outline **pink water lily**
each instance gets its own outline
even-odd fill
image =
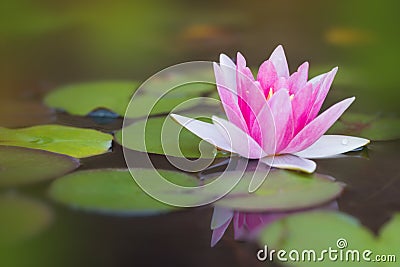
[[[264,163],[272,167],[299,170],[309,173],[315,172],[316,163],[310,159],[328,157],[347,152],[368,144],[369,140],[356,137],[324,134],[352,103],[355,97],[345,99],[337,103],[318,115],[335,76],[337,67],[308,81],[308,62],[303,63],[296,72],[290,75],[284,51],[282,46],[278,46],[267,60],[260,65],[256,80],[246,64],[246,60],[239,52],[237,56],[237,65],[223,53],[220,57],[220,64],[214,63],[214,70],[218,92],[228,120],[213,116],[212,123],[208,123],[171,113],[172,118],[196,135],[220,149],[228,151],[250,159],[259,159]]]

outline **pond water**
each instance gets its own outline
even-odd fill
[[[399,31],[398,2],[337,1],[333,2],[311,1],[300,2],[280,1],[261,3],[257,1],[202,1],[198,3],[175,0],[171,1],[149,1],[138,3],[112,3],[100,0],[95,6],[89,1],[55,3],[48,1],[14,1],[4,4],[0,12],[1,52],[0,127],[18,127],[49,123],[94,129],[113,133],[122,128],[122,118],[116,118],[107,123],[100,123],[88,117],[73,116],[62,112],[54,113],[41,105],[44,96],[57,87],[65,84],[87,81],[120,80],[134,80],[143,81],[155,73],[173,64],[194,60],[217,61],[219,54],[223,52],[233,57],[237,51],[243,52],[251,66],[258,66],[278,44],[284,44],[292,71],[305,60],[310,62],[312,76],[339,66],[339,71],[323,109],[343,98],[353,96],[358,98],[349,111],[395,118],[400,116],[397,66],[400,59],[398,49],[400,42]],[[260,246],[252,242],[238,242],[233,239],[233,228],[229,228],[220,242],[214,248],[210,247],[211,234],[210,225],[213,209],[209,206],[152,216],[132,216],[100,214],[84,211],[54,202],[49,197],[49,180],[32,185],[0,189],[2,194],[28,198],[40,202],[51,214],[47,227],[38,234],[16,245],[0,246],[0,257],[6,266],[258,266],[266,264],[257,260],[256,253]],[[317,173],[329,175],[346,184],[344,192],[337,200],[339,210],[355,217],[365,226],[375,233],[400,209],[400,174],[399,157],[400,139],[384,141],[374,141],[361,151],[349,153],[349,157],[317,160]],[[126,168],[122,147],[114,140],[111,152],[82,159],[78,170],[105,168]],[[159,168],[174,170],[162,155],[151,155],[152,159]]]

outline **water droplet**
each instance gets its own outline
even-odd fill
[[[50,143],[54,140],[53,139],[49,137],[37,137],[32,139],[28,142],[32,143],[42,145]]]
[[[342,145],[348,145],[348,139],[342,139]]]

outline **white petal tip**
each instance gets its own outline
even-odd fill
[[[362,147],[368,144],[370,140],[362,138],[350,136],[340,135],[324,135],[309,147],[299,152],[294,154],[299,157],[311,159],[322,158],[329,158],[334,157],[340,154],[352,151],[355,149]]]
[[[262,159],[263,162],[268,165],[275,168],[291,170],[299,171],[307,173],[313,173],[316,169],[316,164],[314,161],[289,154],[284,154],[286,155],[282,155],[273,157],[267,157]]]
[[[184,117],[180,115],[176,114],[172,114],[172,112],[169,116],[175,121],[179,123],[180,125],[181,123],[181,122]]]
[[[235,65],[231,58],[225,54],[221,53],[219,58],[220,62],[218,63],[223,66],[227,66],[233,68],[235,67]]]

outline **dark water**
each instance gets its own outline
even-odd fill
[[[11,1],[0,8],[1,56],[0,122],[16,122],[22,117],[34,114],[31,110],[10,111],[9,103],[24,101],[39,103],[45,93],[60,85],[71,82],[112,79],[132,79],[143,80],[167,66],[190,60],[217,60],[219,53],[224,52],[232,56],[239,50],[246,56],[250,65],[259,65],[278,43],[284,44],[292,71],[305,59],[311,62],[311,72],[324,72],[337,65],[340,69],[327,104],[354,94],[358,98],[351,110],[400,116],[398,79],[399,45],[399,5],[397,1],[370,2],[360,1],[278,1],[262,3],[258,1],[204,1],[197,3],[177,0],[172,1],[149,1],[129,4],[100,1],[95,5],[89,1],[73,1],[62,3],[47,1]],[[48,182],[11,191],[44,201],[53,209],[54,221],[48,229],[20,246],[3,248],[0,255],[4,266],[260,266],[255,255],[258,245],[234,241],[231,228],[224,237],[216,247],[210,248],[212,208],[207,207],[192,209],[170,214],[148,217],[123,217],[92,214],[68,208],[50,201],[47,195]],[[328,174],[347,184],[345,192],[338,200],[340,210],[359,218],[361,222],[375,232],[396,212],[400,211],[400,174],[399,157],[400,141],[371,142],[367,151],[354,153],[360,157],[318,160],[318,173]],[[118,119],[109,124],[99,124],[90,119],[59,113],[43,119],[47,122],[112,131],[121,128],[122,120]],[[115,168],[126,167],[119,144],[114,144],[112,152],[82,160],[80,170],[106,167]],[[154,156],[160,167],[168,168],[166,161],[160,156]]]

